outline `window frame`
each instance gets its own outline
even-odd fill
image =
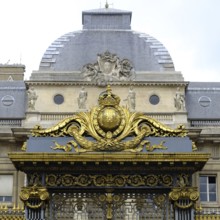
[[[6,196],[0,195],[0,198],[3,197],[1,198],[7,197],[11,197],[9,201],[5,200],[7,201],[0,199],[0,203],[1,204],[9,204],[13,203],[13,198],[14,200],[13,196],[14,198],[14,186],[15,182],[14,184],[15,178],[14,173],[10,173],[6,172],[8,173],[2,172],[1,171],[0,176],[11,176],[12,178],[12,187],[11,191],[12,189],[11,194],[10,196]]]
[[[218,203],[218,178],[217,174],[200,174],[199,177],[199,185],[200,201],[202,203]],[[214,177],[215,179],[215,191],[212,192],[211,186],[212,188],[212,183],[210,183],[210,181],[209,177]],[[201,180],[200,178],[202,177],[206,177],[206,181],[205,184],[202,184]],[[206,196],[206,200],[202,200],[201,197],[201,193],[204,193]],[[210,200],[211,193],[212,194],[214,194],[215,192],[215,200]],[[201,191],[201,185],[203,185],[206,187],[206,191]]]

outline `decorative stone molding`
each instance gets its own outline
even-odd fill
[[[115,81],[130,81],[135,78],[134,77],[134,70],[132,65],[130,61],[127,59],[120,60],[117,56],[116,54],[112,54],[108,51],[106,51],[106,52],[102,54],[98,54],[97,61],[96,63],[92,64],[90,63],[83,66],[82,72],[86,80],[89,81],[95,82],[97,85],[102,86],[106,86],[108,82]]]

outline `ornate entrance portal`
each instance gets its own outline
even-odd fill
[[[92,219],[101,220],[140,220],[144,219],[159,220],[194,220],[193,211],[199,196],[197,188],[192,187],[192,174],[202,168],[210,156],[202,153],[192,152],[195,147],[191,140],[187,137],[187,133],[182,125],[176,129],[172,129],[141,113],[135,112],[130,112],[127,108],[120,106],[120,98],[112,93],[111,89],[108,85],[106,92],[101,93],[98,100],[99,105],[88,112],[81,112],[60,122],[52,128],[46,129],[36,126],[24,147],[25,152],[16,152],[9,155],[17,169],[27,173],[27,185],[21,190],[20,197],[26,208],[26,219],[35,220],[88,220]]]

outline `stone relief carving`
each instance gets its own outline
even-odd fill
[[[185,98],[183,94],[181,94],[180,89],[178,86],[174,99],[174,104],[177,111],[183,110],[183,111],[187,110],[185,108]]]
[[[105,52],[105,53],[97,55],[97,62],[93,64],[90,63],[83,66],[82,72],[84,77],[87,81],[91,81],[96,83],[101,86],[106,86],[108,82],[115,81],[129,81],[133,79],[135,74],[133,67],[130,61],[127,59],[120,60],[116,54],[112,54],[108,51]]]
[[[123,101],[126,101],[127,103],[127,107],[128,107],[130,111],[134,111],[136,106],[136,94],[134,90],[133,91],[133,87],[130,87],[127,98]]]
[[[81,109],[86,109],[86,105],[87,97],[88,96],[87,91],[86,92],[84,87],[82,87],[80,92],[79,93],[78,100],[77,98],[78,104],[78,108]]]
[[[32,86],[27,92],[28,96],[28,109],[31,110],[35,110],[35,104],[38,97],[36,93],[36,92]]]

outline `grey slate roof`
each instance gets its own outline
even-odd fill
[[[53,42],[47,49],[42,58],[40,65],[39,70],[58,71],[80,71],[85,64],[96,62],[97,54],[101,54],[107,51],[116,55],[121,59],[129,59],[133,65],[135,71],[174,71],[174,65],[171,57],[165,46],[156,39],[146,34],[135,32],[130,29],[131,16],[131,12],[114,9],[98,9],[96,10],[85,11],[82,13],[83,30],[65,34]]]
[[[82,12],[82,15],[87,14],[129,14],[133,13],[131,11],[123,10],[112,8],[97,8],[99,9],[95,9],[87,10]]]
[[[194,119],[211,120],[220,119],[220,82],[190,82],[186,91],[186,105],[188,113],[188,118],[192,120]]]
[[[21,119],[25,117],[26,99],[26,87],[24,82],[22,81],[0,81],[0,119]]]
[[[97,9],[85,11],[82,12],[82,19],[83,29],[131,29],[130,24],[131,24],[131,20],[132,12],[109,8],[102,8],[98,9]]]
[[[116,54],[122,59],[128,59],[132,62],[133,66],[136,71],[169,71],[174,70],[174,65],[169,53],[165,47],[156,39],[146,34],[130,31],[126,31],[116,30],[112,31],[102,30],[84,30],[77,32],[73,32],[66,34],[59,38],[50,45],[43,56],[41,61],[39,70],[71,71],[80,71],[83,66],[88,63],[92,63],[96,62],[98,52],[99,53],[103,53],[107,51],[111,53]]]

